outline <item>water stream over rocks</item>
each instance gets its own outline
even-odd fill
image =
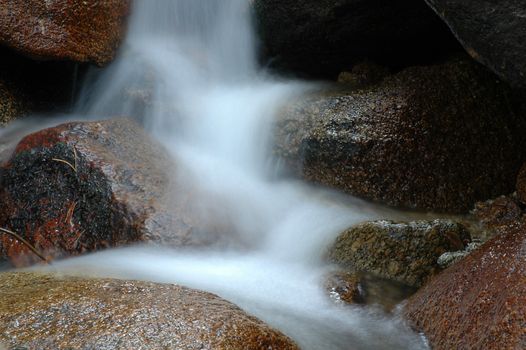
[[[333,268],[322,261],[327,248],[339,233],[355,223],[384,216],[369,204],[281,177],[276,163],[269,155],[272,117],[285,102],[312,88],[304,83],[281,81],[258,69],[256,62],[256,41],[253,35],[249,2],[245,0],[157,0],[135,2],[127,39],[116,62],[106,70],[92,74],[78,102],[76,114],[98,119],[122,115],[137,118],[169,149],[177,163],[177,172],[173,177],[174,186],[199,187],[199,195],[194,196],[196,215],[207,221],[209,210],[218,211],[230,222],[244,249],[232,247],[220,250],[177,251],[140,247],[106,251],[55,263],[51,268],[73,273],[174,283],[212,292],[234,303],[290,336],[304,349],[426,349],[425,342],[396,316],[387,315],[378,309],[337,305],[330,300],[323,288],[323,277]]]

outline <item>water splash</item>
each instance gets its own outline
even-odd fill
[[[127,39],[119,58],[111,67],[95,77],[86,87],[78,104],[77,113],[98,118],[116,115],[128,115],[140,119],[173,154],[179,169],[172,179],[180,186],[199,186],[201,195],[193,199],[205,207],[216,207],[228,215],[241,239],[249,243],[250,251],[185,252],[163,251],[140,248],[109,251],[60,262],[55,267],[64,271],[177,283],[217,293],[291,336],[305,349],[416,349],[425,348],[419,337],[408,330],[400,320],[371,309],[344,307],[331,304],[322,288],[322,279],[330,268],[323,263],[323,253],[337,234],[352,224],[380,215],[363,202],[352,199],[341,200],[336,194],[311,188],[303,184],[270,176],[269,165],[270,134],[272,119],[282,105],[310,87],[297,82],[278,82],[257,69],[249,0],[144,0],[135,2]],[[200,220],[210,219],[203,215]]]

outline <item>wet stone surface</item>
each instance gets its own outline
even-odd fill
[[[138,242],[150,242],[174,247],[204,245],[217,241],[217,236],[201,233],[195,222],[184,211],[191,196],[180,191],[177,204],[168,203],[166,198],[172,198],[172,187],[169,179],[176,169],[174,161],[162,146],[154,141],[133,121],[124,119],[96,122],[74,122],[43,130],[27,136],[20,142],[11,158],[0,167],[0,226],[20,234],[36,248],[50,258],[55,258]],[[3,234],[0,238],[0,260],[8,259],[16,266],[23,266],[39,260],[23,244],[11,236]]]
[[[291,174],[365,198],[394,206],[457,213],[465,213],[473,208],[475,202],[513,191],[517,174],[526,156],[526,122],[519,107],[511,103],[511,91],[490,72],[468,59],[460,57],[439,65],[412,67],[385,78],[379,83],[360,88],[339,84],[303,97],[284,108],[276,120],[274,153]]]
[[[45,1],[33,0],[1,0],[0,5],[0,42],[28,56],[41,59],[66,60],[81,62],[91,62],[101,65],[110,62],[113,58],[125,32],[126,18],[129,11],[130,0],[81,1],[49,0]]]
[[[88,279],[33,273],[0,273],[0,341],[10,345],[14,349],[189,349],[299,349],[290,339],[232,304],[212,294],[174,285],[143,282],[106,279]]]
[[[436,261],[444,253],[449,251],[462,250],[470,240],[470,234],[461,224],[448,220],[420,221],[400,223],[383,220],[378,221],[366,222],[353,227],[341,234],[328,252],[328,260],[351,271],[368,272],[383,278],[393,280],[414,287],[420,287],[433,275],[442,270]]]
[[[404,310],[405,315],[415,329],[425,333],[433,349],[486,349],[490,350],[505,349],[526,349],[526,262],[525,258],[526,236],[526,226],[522,221],[498,228],[498,234],[475,251],[435,277],[414,295],[407,303]]]

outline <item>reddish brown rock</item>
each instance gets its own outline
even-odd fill
[[[522,213],[521,205],[518,199],[514,194],[509,196],[501,196],[495,199],[476,203],[475,208],[473,212],[476,218],[478,219],[485,229],[489,230],[489,235],[493,231],[497,229],[517,222],[521,219]]]
[[[99,0],[93,1],[71,0],[0,0],[0,42],[22,53],[35,58],[59,60],[71,60],[79,62],[93,62],[102,66],[112,60],[125,32],[125,19],[129,11],[129,0]]]
[[[106,279],[88,279],[29,273],[0,273],[0,341],[18,349],[219,349],[235,349],[262,350],[275,349],[294,350],[298,348],[289,338],[252,316],[248,315],[236,306],[212,294],[174,285]]]
[[[526,349],[526,224],[516,224],[501,230],[500,234],[489,241],[471,254],[443,272],[427,284],[410,299],[405,307],[404,313],[414,327],[424,332],[433,349],[483,349],[487,350],[514,349]]]
[[[185,213],[188,194],[178,191],[178,201],[167,203],[172,190],[177,191],[170,183],[170,177],[175,168],[172,158],[135,123],[125,119],[97,122],[73,122],[37,132],[22,139],[11,158],[0,167],[0,226],[20,234],[39,250],[51,257],[74,255],[84,252],[136,242],[151,241],[174,246],[183,246],[209,243],[216,239],[201,233]],[[26,247],[12,237],[0,234],[0,259],[10,258],[15,265],[24,265],[35,260]]]

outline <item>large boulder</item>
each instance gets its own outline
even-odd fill
[[[0,42],[22,53],[35,58],[59,60],[71,60],[79,62],[93,62],[100,65],[105,64],[112,60],[125,31],[125,21],[131,1],[126,0],[85,1],[79,0],[0,0]]]
[[[466,257],[434,278],[414,295],[405,306],[404,313],[414,328],[424,332],[433,349],[483,349],[487,350],[508,349],[526,349],[526,262],[525,258],[526,236],[526,225],[519,221],[504,228],[500,227],[500,234]]]
[[[522,1],[510,0],[425,0],[449,26],[471,56],[491,69],[505,80],[517,86],[526,87],[526,36],[526,3]]]
[[[445,252],[463,249],[470,240],[470,234],[461,224],[448,220],[418,221],[403,223],[381,220],[380,221],[366,222],[353,227],[341,234],[329,250],[328,255],[328,260],[351,271],[369,272],[381,277],[401,282],[409,286],[420,287],[433,275],[440,271],[440,267],[437,262],[438,258]]]
[[[0,168],[0,227],[19,234],[38,250],[50,258],[79,254],[83,252],[137,242],[156,242],[172,246],[184,246],[211,243],[216,238],[203,234],[194,226],[189,214],[183,213],[190,207],[183,202],[188,194],[177,190],[170,180],[175,168],[172,158],[162,146],[154,141],[133,121],[126,119],[118,119],[98,122],[71,122],[28,135],[19,142],[11,157]],[[0,234],[0,260],[9,258],[16,266],[25,265],[35,260],[25,245],[11,235]],[[171,202],[171,194],[175,190],[181,200]]]
[[[254,317],[248,315],[234,305],[212,294],[174,285],[107,279],[88,279],[20,272],[0,274],[0,340],[14,348],[35,349],[209,349],[299,349],[291,340]]]
[[[273,66],[284,68],[317,76],[335,76],[342,70],[351,68],[353,64],[366,59],[396,67],[435,60],[447,52],[461,48],[444,23],[420,0],[391,1],[385,0],[255,0],[254,5],[259,31],[264,49]]]
[[[305,96],[285,108],[277,118],[275,132],[275,154],[295,173],[315,182],[341,189],[349,193],[394,206],[454,212],[467,212],[477,200],[483,200],[514,191],[515,178],[526,155],[526,119],[513,105],[509,89],[482,66],[464,58],[455,58],[444,64],[409,68],[386,78],[378,84],[358,88],[344,84]]]

